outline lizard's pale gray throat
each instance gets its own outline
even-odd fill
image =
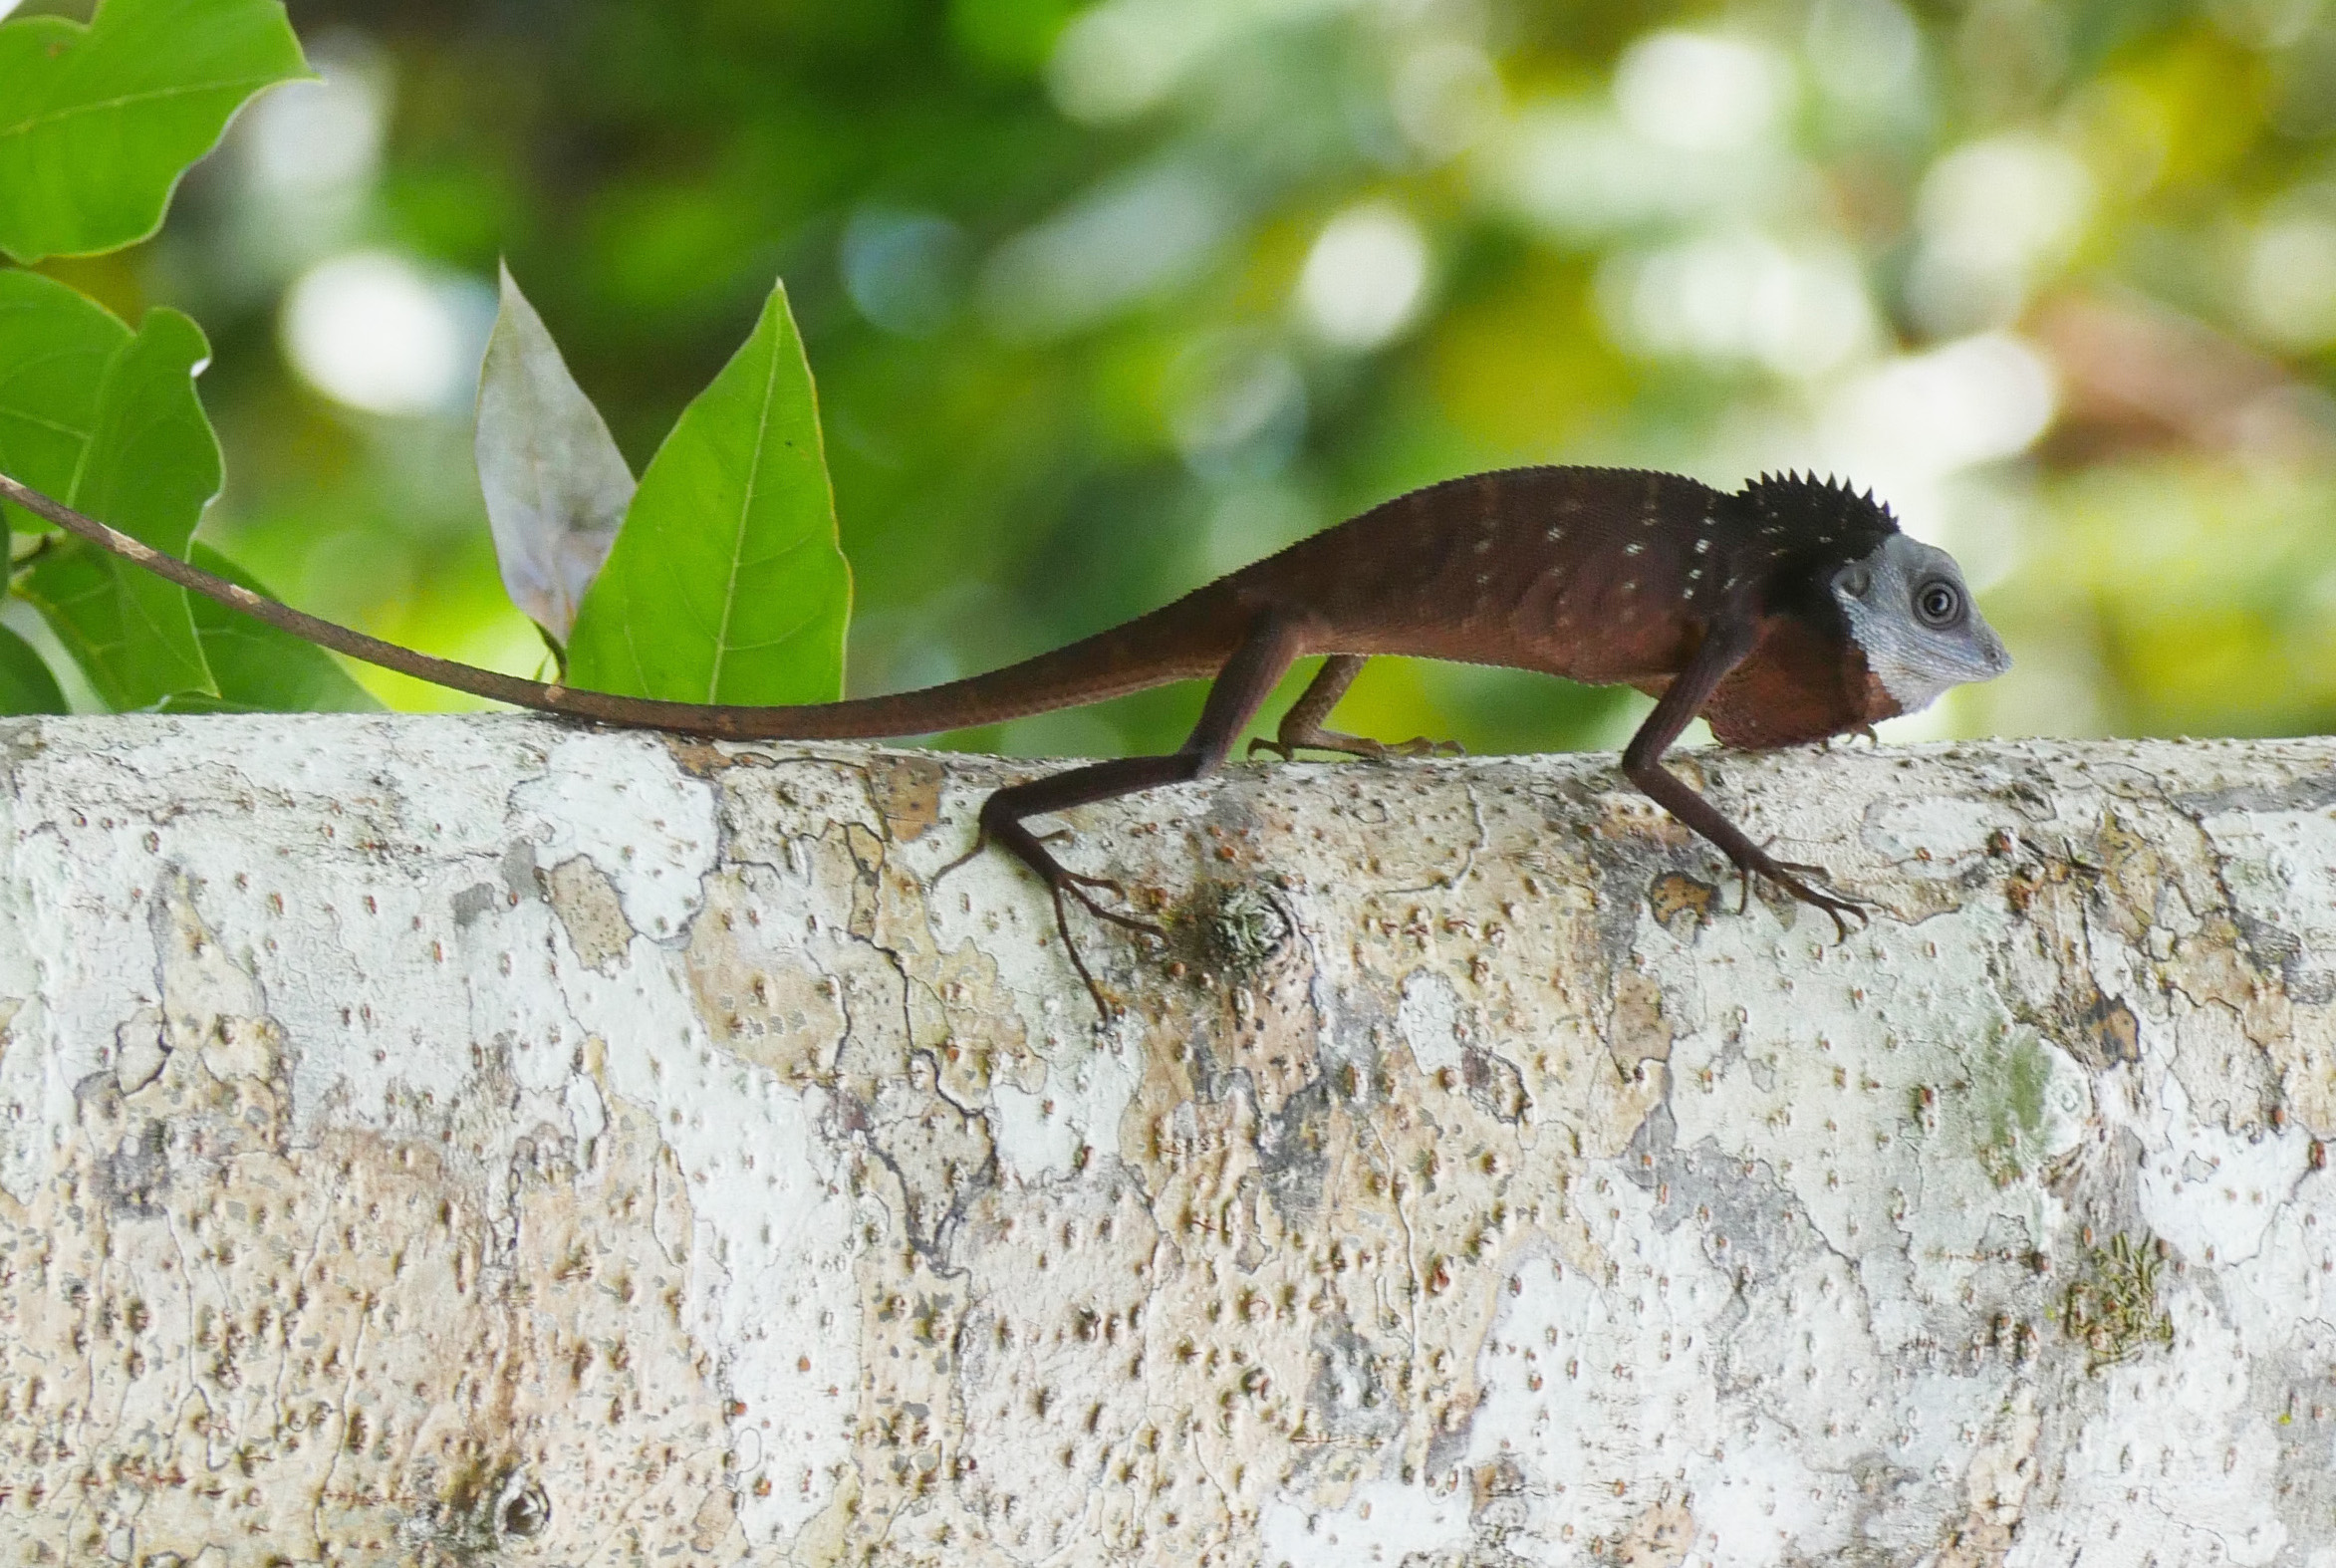
[[[1982,620],[1953,559],[1944,551],[1896,533],[1866,557],[1837,571],[1831,587],[1869,667],[1904,712],[1919,711],[1954,684],[1991,678],[2008,670],[2012,661],[1997,634]],[[1919,605],[1924,594],[1939,583],[1949,587],[1960,604],[1960,615],[1943,627],[1926,624]]]

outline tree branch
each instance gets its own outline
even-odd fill
[[[725,747],[502,716],[11,720],[0,970],[0,1534],[57,1559],[219,1561],[701,1553],[760,1561],[1386,1561],[2002,1560],[2004,1553],[2271,1561],[2336,1545],[2325,1291],[2336,1212],[2322,1142],[2336,1129],[2336,744],[2009,744],[1684,758],[1732,817],[1874,904],[1872,926],[1841,943],[1821,914],[1775,901],[1738,913],[1722,862],[1594,757],[1252,768],[1068,817],[1067,863],[1124,880],[1173,950],[1075,922],[1084,955],[1131,1005],[1099,1030],[1034,880],[993,854],[932,885],[1013,763],[855,746]]]

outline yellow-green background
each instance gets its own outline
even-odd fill
[[[304,269],[356,248],[400,254],[451,289],[485,291],[505,255],[639,471],[677,412],[746,334],[775,274],[786,278],[816,376],[858,608],[847,680],[856,692],[939,679],[1067,641],[1410,486],[1473,468],[1546,460],[1665,466],[1732,487],[1747,471],[1892,451],[1907,526],[1959,552],[2020,663],[1995,685],[1961,693],[1916,733],[2283,734],[2331,727],[2336,687],[2336,4],[2281,0],[1643,5],[1530,0],[467,0],[366,5],[294,2],[291,17],[341,105],[378,116],[379,153],[303,170],[265,100],[189,177],[160,236],[119,256],[44,266],[127,315],[165,302],[197,316],[217,350],[201,386],[227,451],[228,484],[203,533],[295,602],[413,646],[530,671],[542,651],[497,584],[461,408],[391,417],[347,409],[300,381],[281,350],[282,295]],[[1510,674],[1382,660],[1341,712],[1367,733],[1454,735],[1480,751],[1614,742],[1637,701]],[[1362,206],[1422,236],[1430,279],[1409,326],[1375,347],[1327,342],[1298,296],[1324,225]],[[1972,356],[2055,379],[2057,417],[2021,449],[1960,464],[1919,454],[1937,422],[1893,394]],[[965,738],[1025,752],[1121,750],[1170,741],[1197,704],[1180,688]],[[395,706],[453,706],[462,699],[364,672]]]

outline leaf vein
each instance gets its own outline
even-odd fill
[[[252,90],[271,85],[282,78],[273,75],[184,84],[140,92],[37,114],[9,126],[0,127],[0,140],[15,136],[81,116],[133,105],[201,94],[232,90]]]

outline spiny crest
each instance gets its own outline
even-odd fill
[[[1781,474],[1764,473],[1746,484],[1742,494],[1758,514],[1792,522],[1831,524],[1850,530],[1883,534],[1897,533],[1899,524],[1887,503],[1877,500],[1870,489],[1858,492],[1851,485],[1830,475],[1821,480],[1814,475],[1788,470]]]

